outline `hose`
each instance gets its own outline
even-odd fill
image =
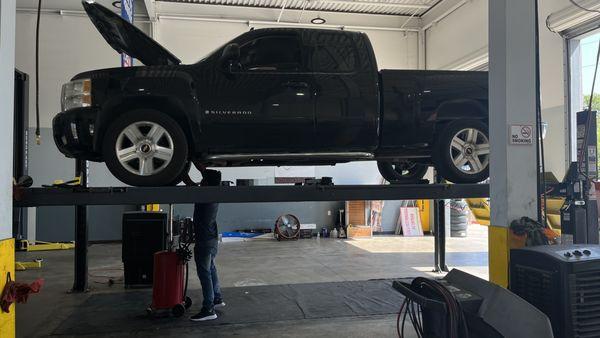
[[[41,143],[40,123],[39,102],[39,32],[40,24],[41,8],[41,4],[42,0],[38,0],[37,15],[36,26],[35,49],[35,98],[36,102],[35,106],[36,120],[36,127],[35,132],[36,142],[39,146]]]
[[[446,316],[447,321],[446,336],[452,338],[468,338],[469,334],[465,316],[461,305],[447,288],[439,282],[435,280],[421,277],[417,277],[412,282],[410,287],[413,291],[429,298],[433,295],[435,300],[442,301],[446,306],[447,311]],[[408,297],[406,297],[400,308],[397,317],[396,326],[398,337],[403,338],[406,321],[407,317],[412,325],[418,338],[425,338],[422,319],[422,311],[421,307]]]
[[[185,272],[186,278],[185,276],[184,291],[183,296],[184,300],[184,302],[187,295],[188,284],[189,280],[189,261],[186,261],[185,264]]]

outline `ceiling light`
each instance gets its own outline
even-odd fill
[[[314,18],[310,21],[313,24],[322,24],[326,23],[326,20],[322,18],[318,17]]]

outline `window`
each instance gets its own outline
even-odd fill
[[[313,69],[317,72],[336,73],[353,72],[356,67],[356,52],[353,42],[348,38],[350,37],[340,34],[319,34],[313,54]]]
[[[244,71],[275,71],[292,72],[301,70],[302,61],[300,43],[296,35],[280,35],[274,36],[262,37],[251,41],[243,45],[240,50],[240,63]]]
[[[581,103],[583,107],[588,107],[591,93],[597,58],[598,48],[600,41],[600,31],[581,40],[580,44],[581,52],[581,73],[583,96]],[[600,110],[600,81],[596,80],[594,97],[594,101],[592,105],[592,110]]]
[[[576,160],[576,131],[574,127],[576,124],[576,113],[588,108],[593,85],[593,80],[600,40],[600,30],[596,30],[579,36],[576,36],[568,40],[569,71],[570,113],[570,140],[571,144],[570,155],[570,160]],[[594,99],[592,105],[592,110],[600,111],[600,79],[596,79],[594,91]],[[597,126],[600,127],[600,115],[598,115]],[[596,129],[600,137],[600,128]],[[598,146],[600,149],[600,142]]]

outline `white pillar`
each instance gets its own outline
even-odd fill
[[[0,118],[1,122],[0,127],[0,157],[2,160],[0,162],[0,240],[12,237],[12,211],[13,141],[14,81],[15,53],[15,29],[16,7],[15,0],[0,0]]]
[[[506,285],[508,274],[508,235],[507,228],[512,221],[523,216],[537,217],[537,174],[535,133],[536,117],[536,57],[535,34],[535,0],[491,0],[489,4],[489,16],[490,102],[490,131],[491,153],[490,167],[491,213],[490,242],[490,279],[502,285]],[[523,140],[527,134],[527,127],[531,126],[533,140],[531,144],[511,144],[511,126],[524,126],[523,135],[517,135]]]

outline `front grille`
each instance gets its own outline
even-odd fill
[[[600,271],[594,271],[569,275],[569,289],[571,302],[571,307],[573,330],[573,336],[585,338],[590,337],[600,337]]]

